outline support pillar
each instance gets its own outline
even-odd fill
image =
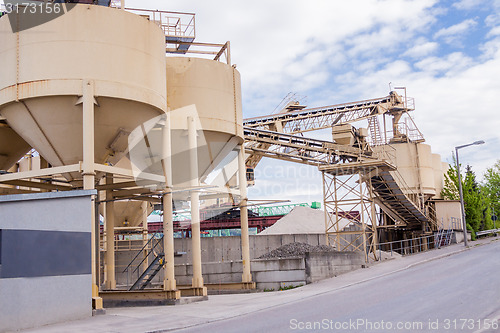
[[[106,263],[105,274],[106,278],[105,283],[105,289],[116,289],[115,266],[114,226],[115,225],[114,210],[114,201],[108,201],[113,199],[111,189],[106,192],[106,207],[105,211],[106,237],[105,241],[106,247]],[[110,175],[106,177],[106,184],[113,184],[113,177]]]
[[[95,140],[94,133],[94,86],[93,82],[84,80],[82,88],[83,96],[82,95],[83,107],[82,117],[83,129],[83,161],[82,166],[83,186],[85,190],[91,190],[95,189],[95,174],[94,161],[95,151],[94,144]],[[91,214],[92,218],[91,241],[91,255],[92,295],[92,301],[94,310],[99,310],[103,308],[102,298],[99,297],[97,260],[98,251],[96,237],[99,232],[98,223],[95,205],[92,205],[92,210]],[[96,197],[94,195],[92,199],[95,202]]]
[[[207,291],[203,281],[202,272],[200,228],[199,193],[198,189],[190,192],[191,200],[191,231],[192,253],[193,276],[192,281],[192,287],[195,294],[205,296]],[[199,185],[197,146],[197,130],[195,120],[193,117],[188,117],[188,141],[190,160],[190,172],[191,186],[195,187]]]
[[[165,124],[163,128],[162,163],[163,171],[165,178],[165,189],[166,191],[162,198],[163,208],[163,245],[165,257],[163,289],[171,294],[169,298],[180,299],[180,291],[177,290],[175,275],[174,256],[174,233],[173,218],[172,171],[172,162],[171,158],[172,154],[171,147],[171,139],[170,116],[167,112],[165,116]]]
[[[148,202],[144,201],[141,203],[142,219],[142,224],[143,228],[142,234],[143,244],[142,244],[144,248],[143,253],[143,258],[142,271],[144,271],[148,268],[149,264],[148,259],[148,250],[146,246],[148,242],[148,228],[147,221],[148,213],[147,209],[148,205]]]
[[[242,283],[252,283],[251,269],[250,264],[251,264],[250,257],[249,241],[248,218],[248,211],[247,207],[248,203],[247,192],[246,167],[245,162],[245,154],[244,147],[241,145],[238,156],[239,172],[239,188],[241,197],[240,206],[241,235],[242,260],[243,266]]]

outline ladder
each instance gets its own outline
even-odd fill
[[[368,118],[368,126],[372,143],[372,145],[379,145],[383,143],[382,134],[380,128],[380,124],[378,118],[379,117],[370,117],[372,118]]]

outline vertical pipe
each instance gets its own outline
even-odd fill
[[[82,114],[83,132],[83,161],[82,165],[83,169],[83,185],[85,190],[91,190],[95,189],[94,149],[94,89],[93,82],[89,81],[83,81],[82,91],[83,95],[83,110]],[[98,293],[98,270],[96,266],[98,253],[97,249],[98,243],[96,240],[99,230],[97,225],[99,220],[96,218],[97,212],[94,204],[91,204],[91,214],[92,218],[91,225],[91,259],[92,291],[92,295],[94,302],[94,308],[98,309],[102,308],[102,299],[99,298]],[[95,203],[95,196],[92,196],[92,199]]]
[[[456,161],[458,177],[459,189],[460,201],[462,213],[462,217],[463,223],[462,221],[463,226],[464,242],[464,246],[466,247],[468,246],[467,233],[467,229],[466,222],[464,205],[463,194],[461,177],[459,159],[458,148],[455,148],[456,152]]]
[[[173,215],[173,201],[172,188],[173,184],[172,177],[172,162],[171,158],[172,154],[171,141],[170,114],[165,114],[165,124],[163,128],[163,149],[162,154],[163,170],[165,178],[165,183],[166,191],[163,197],[163,244],[165,256],[164,281],[164,290],[172,291],[177,290],[174,269],[174,238]]]
[[[242,259],[243,267],[242,282],[245,283],[253,281],[252,280],[250,263],[249,237],[248,222],[248,211],[247,206],[248,202],[247,193],[246,167],[245,162],[245,153],[244,146],[241,144],[238,156],[239,172],[239,188],[241,197],[240,208],[241,233],[241,237]]]
[[[94,104],[93,83],[89,81],[84,81],[83,86],[83,159],[82,167],[83,169],[83,181],[84,189],[95,189],[95,180],[94,157]]]
[[[106,279],[105,283],[106,289],[116,289],[115,266],[115,258],[114,235],[114,227],[115,223],[114,212],[114,202],[108,200],[113,200],[112,190],[106,190],[106,207],[105,212],[106,234],[106,241],[105,239],[106,247]],[[112,175],[106,176],[106,184],[113,184],[113,179]]]
[[[147,212],[148,206],[148,202],[144,200],[141,204],[142,220],[142,227],[143,225],[142,236],[143,242],[142,246],[144,247],[143,254],[143,260],[144,258],[143,264],[142,271],[145,271],[149,265],[148,258],[148,250],[146,246],[148,242],[148,227],[147,223],[148,211]]]
[[[200,228],[199,191],[194,189],[191,193],[191,233],[193,270],[192,287],[195,288],[202,288],[203,286],[202,268],[201,261],[201,249]],[[193,117],[188,117],[188,141],[190,160],[190,172],[191,186],[199,186],[198,173],[197,138],[197,130],[195,121]]]

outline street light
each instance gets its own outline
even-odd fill
[[[480,145],[486,143],[482,140],[480,140],[472,143],[455,147],[456,155],[456,163],[458,175],[459,191],[460,201],[462,213],[462,218],[464,237],[464,246],[466,247],[468,246],[467,233],[464,204],[462,187],[460,169],[458,150],[462,148],[463,148],[474,145]]]

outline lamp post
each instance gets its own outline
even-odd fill
[[[468,246],[467,233],[464,204],[463,195],[462,184],[461,180],[460,167],[458,151],[459,149],[474,145],[480,145],[486,143],[482,140],[478,141],[476,141],[472,143],[455,147],[456,155],[456,163],[458,175],[459,191],[460,201],[462,213],[462,218],[464,237],[464,246],[466,247]]]

